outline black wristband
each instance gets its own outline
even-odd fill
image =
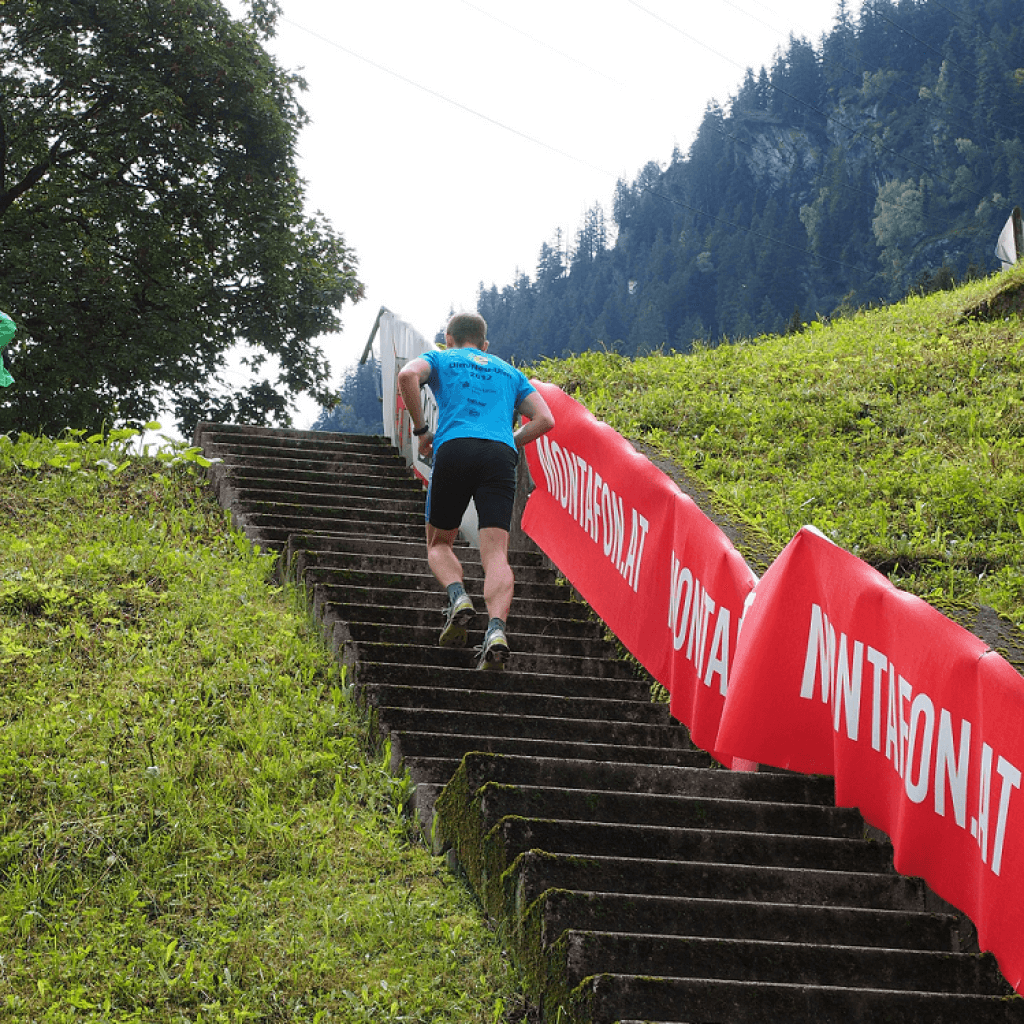
[[[422,428],[414,429],[412,432],[413,436],[419,437],[423,435],[428,432],[429,428],[429,424],[425,424]]]

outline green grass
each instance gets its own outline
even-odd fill
[[[171,460],[127,456],[123,433],[108,438],[0,439],[0,922],[0,1019],[12,1022],[452,1022],[520,1021],[525,1011],[504,955],[468,890],[418,840],[401,808],[407,784],[386,772],[387,752],[375,747],[299,597],[272,581],[273,560],[232,531],[184,453]]]
[[[888,575],[901,587],[944,607],[990,605],[1019,627],[1024,621],[1024,343],[1019,315],[1024,271],[1015,271],[960,288],[824,324],[814,322],[804,334],[757,339],[698,351],[689,356],[659,355],[630,361],[614,354],[592,353],[536,365],[532,374],[560,385],[626,436],[644,441],[677,462],[712,494],[716,505],[767,535],[779,551],[802,525],[811,524]],[[963,314],[990,299],[989,319]]]

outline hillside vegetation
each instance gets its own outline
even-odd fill
[[[247,1021],[443,1024],[494,1024],[523,1018],[505,960],[470,894],[410,833],[402,808],[406,783],[389,775],[387,751],[375,747],[339,673],[294,591],[274,585],[272,560],[231,529],[183,453],[171,461],[127,456],[124,431],[117,438],[0,439],[0,862],[0,1019],[11,1024],[240,1024]]]
[[[1024,270],[1016,270],[959,288],[825,323],[813,322],[803,334],[759,337],[742,343],[628,360],[617,354],[593,352],[534,365],[530,375],[558,384],[629,438],[643,441],[670,458],[712,495],[712,504],[748,524],[748,536],[767,538],[769,548],[779,551],[802,525],[812,524],[896,582],[948,612],[987,604],[1019,628],[1024,627],[1024,344],[1019,313],[1024,305]],[[760,572],[759,554],[744,552]]]

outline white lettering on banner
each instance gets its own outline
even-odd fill
[[[715,676],[719,679],[719,691],[723,696],[727,693],[729,668],[731,613],[727,607],[719,606],[710,650],[706,648],[711,617],[716,611],[716,601],[707,593],[688,567],[684,566],[673,551],[671,555],[671,567],[668,626],[672,637],[674,650],[679,651],[686,642],[686,657],[694,666],[697,677],[706,686],[710,687]]]
[[[649,520],[635,508],[630,508],[628,545],[626,536],[627,514],[623,499],[612,490],[598,471],[581,456],[545,436],[537,440],[537,449],[548,492],[601,550],[635,593],[639,591],[643,554],[649,526]]]
[[[955,740],[952,714],[936,704],[924,690],[915,691],[911,683],[898,672],[890,656],[837,631],[820,606],[812,604],[800,698],[813,700],[819,683],[821,703],[831,703],[833,730],[838,733],[845,717],[845,734],[852,742],[858,742],[864,660],[871,666],[871,747],[882,754],[882,710],[884,705],[886,724],[884,754],[902,780],[909,801],[922,805],[933,787],[935,814],[946,817],[946,791],[948,787],[956,826],[967,829],[968,779],[971,761],[972,724],[961,719],[959,745]],[[983,863],[989,864],[993,873],[999,876],[1012,793],[1020,788],[1022,771],[1000,755],[996,761],[993,747],[982,741],[978,772],[976,816],[970,819],[970,832],[977,842]],[[994,828],[990,828],[993,790],[993,762],[1000,780]],[[673,594],[681,597],[685,580],[673,561]],[[681,647],[676,620],[670,621],[675,642]],[[883,677],[888,676],[888,685],[883,693]],[[691,589],[699,591],[699,584],[692,580]]]

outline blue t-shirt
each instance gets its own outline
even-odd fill
[[[439,420],[434,439],[435,452],[447,439],[467,437],[504,442],[515,450],[512,425],[514,412],[525,398],[535,390],[522,372],[500,358],[469,345],[459,348],[427,351],[422,357],[429,363],[431,370],[428,382],[438,406]]]

